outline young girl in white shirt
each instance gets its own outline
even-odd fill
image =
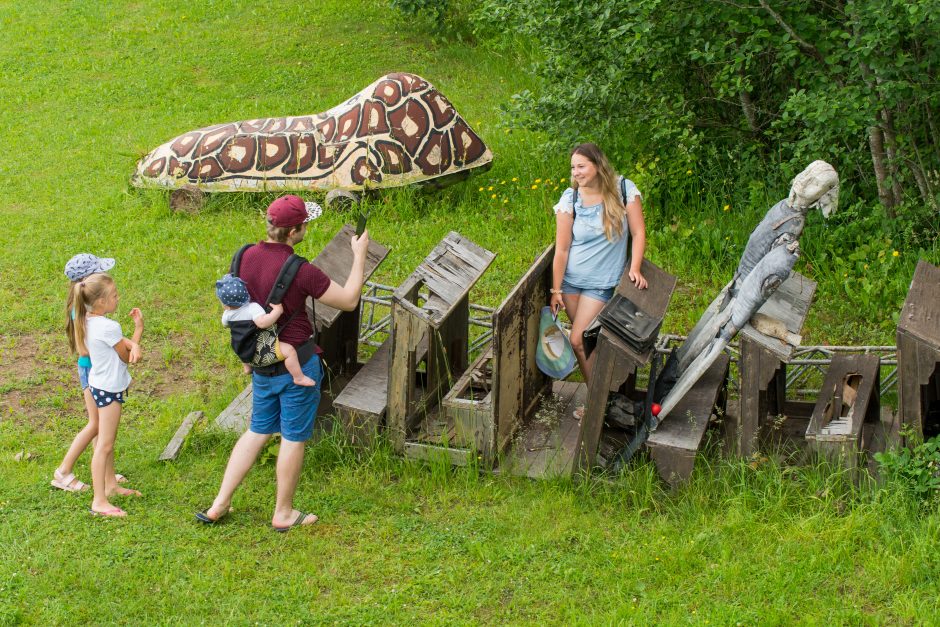
[[[114,465],[114,445],[122,408],[131,379],[126,364],[139,362],[141,352],[139,344],[122,336],[121,325],[106,316],[116,311],[119,298],[115,283],[109,275],[98,272],[76,283],[73,288],[73,301],[75,308],[75,344],[81,353],[87,352],[92,363],[88,378],[92,398],[98,410],[98,434],[91,463],[93,491],[94,495],[90,510],[93,515],[112,517],[125,517],[126,512],[109,501],[112,495],[141,495],[138,491],[119,486],[115,478]],[[137,307],[129,312],[135,323],[135,338],[139,338],[143,328],[143,315]]]

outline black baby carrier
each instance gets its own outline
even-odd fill
[[[241,361],[255,367],[269,366],[281,360],[277,352],[277,341],[279,333],[289,324],[297,312],[294,312],[285,322],[275,324],[267,328],[259,328],[252,320],[230,321],[231,343],[233,349]],[[300,268],[307,260],[299,255],[291,254],[283,264],[268,296],[263,306],[266,312],[270,312],[270,303],[281,303],[288,289]],[[254,244],[246,244],[235,253],[231,262],[230,275],[238,277],[243,253]]]

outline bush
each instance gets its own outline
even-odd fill
[[[928,502],[940,499],[940,435],[910,448],[903,448],[875,454],[875,458],[879,462],[882,473],[888,478],[904,486],[920,499]]]

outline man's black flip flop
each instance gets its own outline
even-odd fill
[[[297,526],[304,526],[303,521],[309,516],[314,516],[314,521],[305,526],[313,525],[320,519],[314,514],[299,512],[298,516],[292,524],[285,527],[279,527],[272,525],[272,527],[276,532],[284,533]]]
[[[209,508],[201,511],[196,512],[194,515],[197,520],[202,523],[211,525],[219,523],[225,515],[221,516],[217,519],[211,519],[207,514]]]

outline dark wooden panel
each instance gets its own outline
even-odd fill
[[[551,282],[551,266],[554,253],[554,244],[544,250],[495,311],[492,317],[493,324],[494,382],[493,401],[494,405],[498,447],[501,452],[508,445],[516,431],[527,419],[541,396],[552,383],[536,366],[535,353],[538,340],[540,305],[548,305]]]
[[[935,349],[940,349],[940,283],[940,268],[920,259],[917,265],[898,323],[898,329],[905,331],[927,343]]]

